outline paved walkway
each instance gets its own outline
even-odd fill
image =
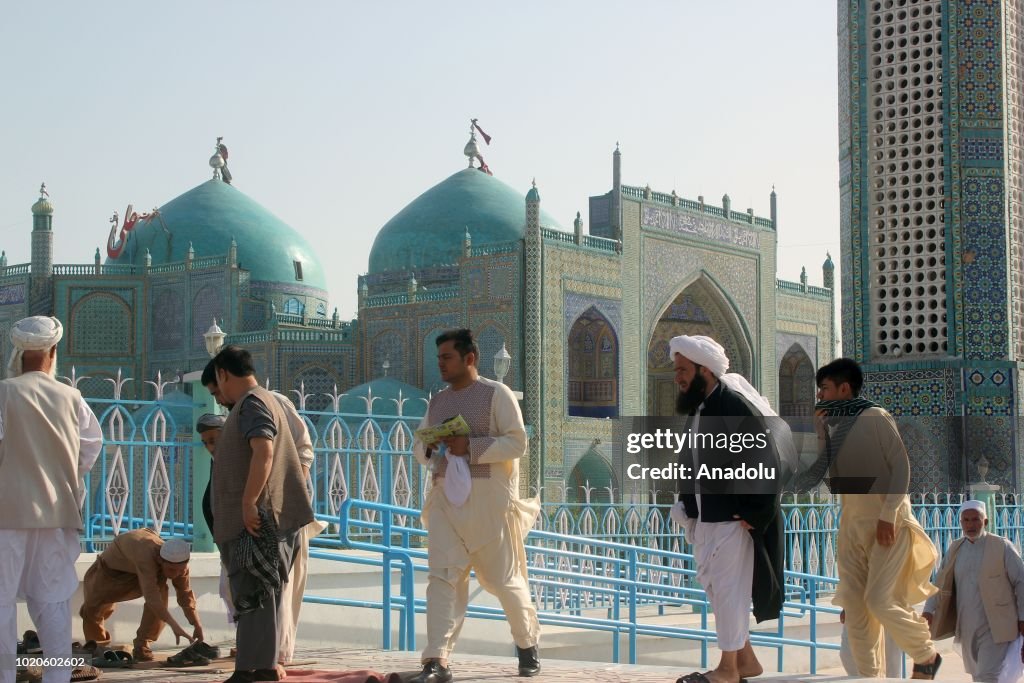
[[[495,657],[471,655],[457,655],[452,665],[456,683],[491,683],[507,679],[525,682],[529,680],[536,683],[673,683],[678,676],[689,671],[671,667],[615,664],[550,659],[542,661],[542,674],[532,679],[519,679],[516,674],[516,663],[514,657]],[[296,663],[289,668],[297,671],[305,669],[336,670],[372,669],[386,673],[395,671],[413,673],[419,671],[419,654],[414,652],[370,650],[327,650],[301,649],[296,655]],[[232,672],[232,660],[216,660],[209,668],[105,670],[100,681],[125,681],[155,683],[212,682],[225,680]],[[814,676],[769,673],[754,680],[775,683],[850,681],[869,679],[851,679],[837,673]],[[969,681],[957,659],[950,658],[944,663],[939,679],[945,681]],[[171,655],[175,651],[157,652],[159,658]],[[870,679],[874,683],[885,679]]]

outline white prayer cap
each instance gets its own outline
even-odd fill
[[[179,538],[171,538],[164,541],[160,551],[160,557],[164,560],[171,563],[181,563],[189,561],[191,547],[189,543]]]
[[[43,351],[48,350],[59,342],[63,334],[63,328],[58,318],[43,316],[32,316],[18,321],[12,328],[10,335],[13,348],[8,365],[8,377],[14,377],[22,374],[22,362],[24,351]]]
[[[671,339],[669,344],[670,348],[670,357],[679,354],[694,363],[708,368],[716,378],[725,374],[729,366],[729,361],[724,349],[719,343],[707,336],[693,336],[681,335]]]
[[[968,510],[976,510],[980,512],[982,516],[987,519],[987,515],[986,506],[984,502],[977,500],[970,500],[963,503],[960,508],[960,514]]]

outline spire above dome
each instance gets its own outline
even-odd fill
[[[52,215],[55,209],[49,199],[49,194],[46,189],[45,182],[42,183],[39,191],[40,195],[39,199],[32,205],[31,210],[33,215],[40,216],[44,216]]]

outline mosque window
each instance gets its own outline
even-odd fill
[[[815,398],[815,381],[814,366],[810,358],[800,345],[794,343],[783,356],[779,368],[779,399],[780,413],[795,432],[814,432],[814,427],[811,419]]]
[[[285,301],[284,310],[285,314],[301,316],[304,312],[304,305],[296,298],[292,297]]]
[[[293,264],[295,272],[295,279],[298,281],[303,281],[302,261],[294,260]]]
[[[591,307],[580,316],[573,325],[569,334],[568,414],[572,416],[601,418],[618,416],[618,343],[614,329],[606,318],[595,308]]]

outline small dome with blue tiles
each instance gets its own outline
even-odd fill
[[[369,258],[369,274],[413,270],[456,263],[461,258],[466,231],[471,235],[473,247],[522,239],[525,233],[526,218],[524,194],[477,168],[465,168],[421,194],[383,226],[376,237]],[[558,223],[541,210],[541,225],[557,229]]]
[[[196,259],[228,254],[233,238],[237,243],[237,260],[240,267],[251,272],[251,280],[302,286],[326,291],[324,272],[313,248],[301,235],[269,211],[230,184],[214,179],[203,183],[166,203],[152,216],[138,219],[118,253],[116,241],[113,249],[108,248],[108,263],[144,265],[147,249],[152,257],[152,265],[186,261],[191,244]]]

